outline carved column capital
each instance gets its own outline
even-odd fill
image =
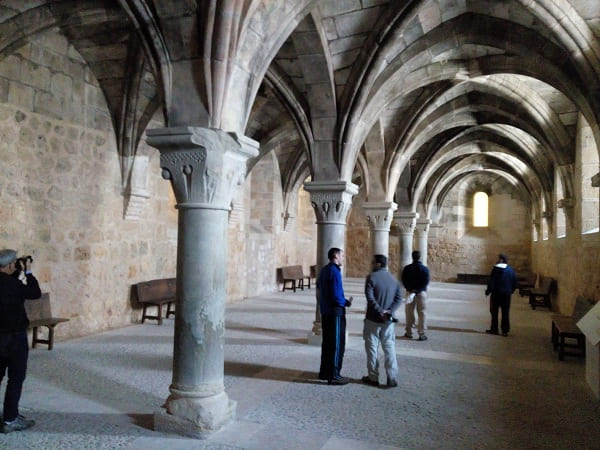
[[[375,231],[390,231],[394,211],[397,211],[397,204],[393,202],[369,202],[362,205],[362,206],[370,226]]]
[[[591,177],[591,183],[592,187],[600,187],[600,172]]]
[[[416,221],[419,216],[419,214],[415,212],[407,212],[398,212],[394,213],[394,218],[399,227],[400,233],[403,234],[413,234],[416,225]]]
[[[415,231],[417,234],[426,236],[428,234],[431,223],[432,225],[432,220],[427,218],[420,218],[416,220]]]
[[[216,129],[197,127],[174,127],[147,130],[147,143],[160,151],[161,155],[160,160],[163,178],[170,180],[178,203],[177,208],[229,209],[235,187],[243,182],[246,172],[246,163],[249,158],[258,155],[258,143],[246,137]]]
[[[304,189],[310,193],[311,203],[317,218],[317,224],[323,223],[334,224],[346,224],[346,218],[352,203],[352,197],[358,193],[358,188],[355,184],[344,181],[329,182],[313,181],[304,184]]]

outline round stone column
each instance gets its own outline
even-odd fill
[[[363,209],[368,220],[372,237],[372,255],[380,254],[388,257],[389,253],[389,235],[394,212],[397,208],[397,204],[393,202],[370,202],[363,204]]]
[[[414,231],[416,224],[416,220],[419,216],[419,214],[415,212],[394,212],[394,218],[399,226],[400,244],[400,262],[399,266],[400,276],[404,267],[412,262],[413,241]]]
[[[313,181],[304,184],[304,189],[310,193],[311,203],[316,215],[317,231],[317,275],[322,267],[329,263],[327,256],[329,249],[333,247],[344,249],[345,243],[346,219],[352,203],[352,197],[358,193],[358,186],[345,181],[327,182]],[[308,339],[310,344],[320,344],[322,333],[318,301],[317,297],[315,320]]]
[[[415,229],[417,241],[417,249],[421,254],[421,261],[423,265],[427,265],[428,242],[428,238],[429,228],[432,222],[430,219],[425,218],[423,219],[417,219]]]
[[[178,127],[147,131],[147,143],[160,151],[163,178],[170,180],[177,200],[178,227],[176,309],[174,340],[173,374],[170,394],[165,403],[165,410],[155,414],[154,425],[156,430],[201,438],[219,429],[234,416],[236,403],[230,400],[224,390],[224,358],[225,306],[227,287],[227,242],[228,214],[235,186],[241,183],[245,175],[247,158],[258,155],[258,145],[255,141],[219,130],[195,127]]]

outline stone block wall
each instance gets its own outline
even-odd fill
[[[105,329],[126,325],[139,318],[139,310],[131,298],[131,286],[142,280],[174,276],[176,248],[176,217],[167,211],[174,206],[169,196],[170,185],[161,179],[157,152],[150,160],[149,187],[152,194],[140,221],[127,221],[123,219],[125,199],[121,194],[120,170],[113,134],[106,130],[96,130],[31,112],[11,104],[0,104],[0,174],[0,221],[3,225],[0,231],[0,247],[17,248],[20,254],[32,254],[34,258],[33,272],[38,276],[43,291],[50,292],[54,315],[70,318],[69,322],[61,326],[59,338],[82,335]]]

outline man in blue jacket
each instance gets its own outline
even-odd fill
[[[27,330],[29,322],[24,305],[26,299],[40,299],[41,293],[37,279],[31,273],[31,260],[26,260],[24,268],[21,261],[16,262],[16,251],[4,248],[0,253],[0,381],[8,371],[8,381],[5,394],[3,410],[3,421],[1,425],[1,432],[6,433],[23,430],[33,426],[35,422],[20,415],[18,406],[26,374],[28,354],[28,345]],[[19,268],[25,272],[25,282],[14,276],[15,264],[21,264]]]
[[[508,265],[506,255],[499,253],[497,262],[492,270],[485,294],[486,296],[491,294],[490,300],[491,328],[485,331],[489,334],[498,334],[498,314],[500,308],[502,312],[501,325],[502,335],[506,337],[510,330],[509,314],[511,302],[511,295],[517,287],[517,278],[513,269]]]
[[[348,383],[348,379],[340,376],[345,348],[345,336],[346,324],[345,309],[351,305],[353,298],[346,299],[344,294],[341,271],[344,259],[344,251],[338,248],[331,248],[328,252],[329,263],[321,269],[317,282],[317,295],[320,309],[322,329],[322,345],[321,362],[318,379],[327,380],[330,385],[344,385]]]

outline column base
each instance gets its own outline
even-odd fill
[[[228,395],[224,392],[214,396],[199,398],[168,397],[166,404],[167,410],[156,411],[154,415],[154,430],[198,439],[205,439],[229,423],[235,416],[237,402],[229,399]]]

